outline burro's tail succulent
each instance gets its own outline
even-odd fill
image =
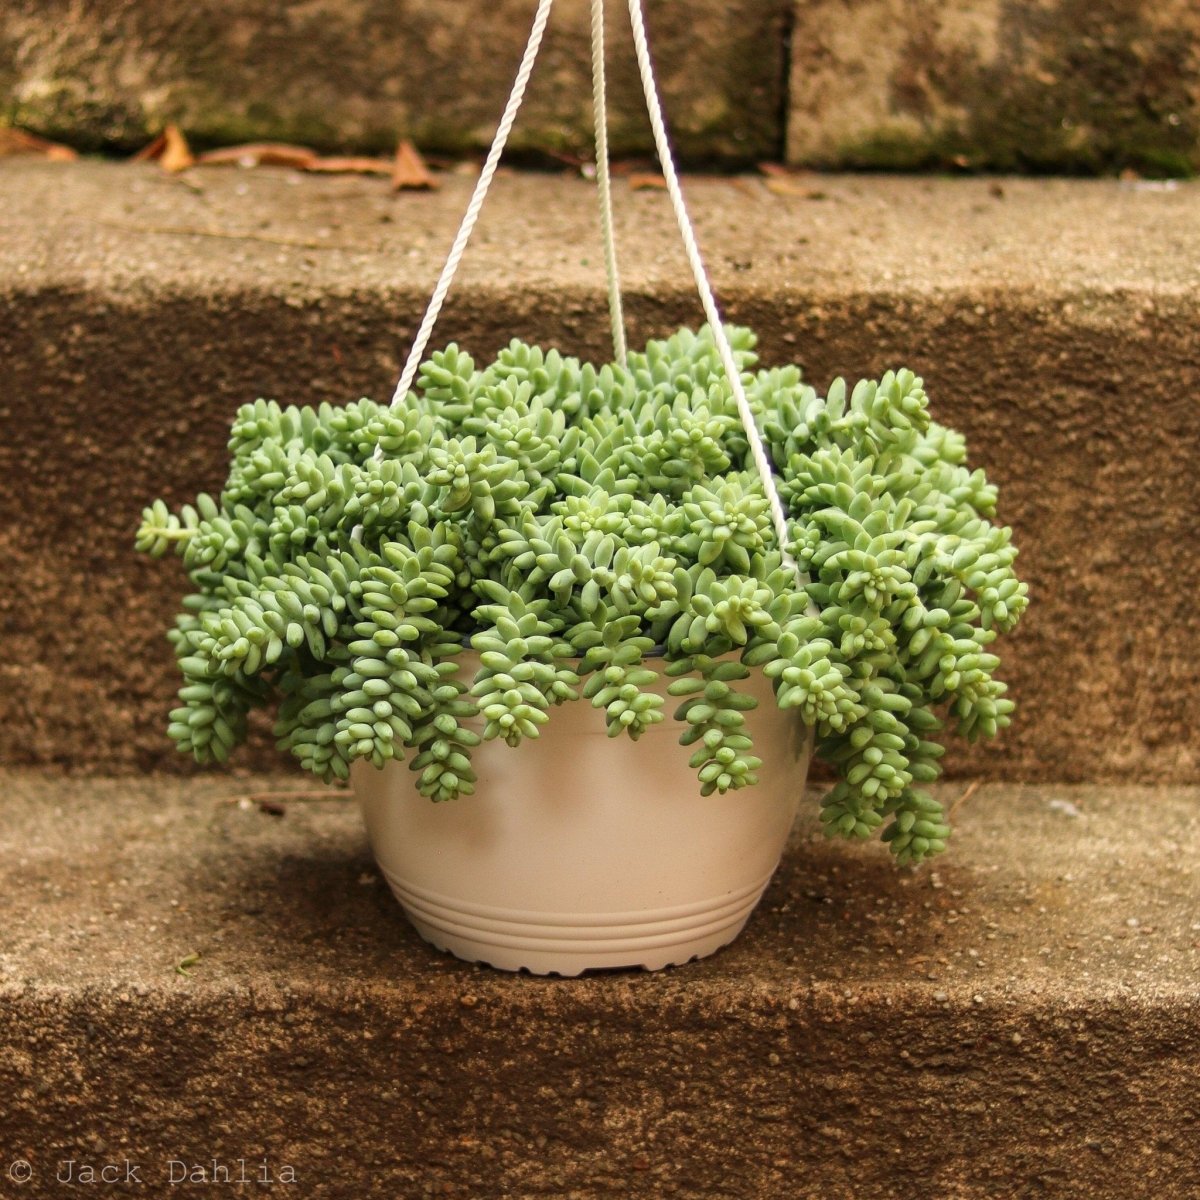
[[[229,478],[220,496],[203,495],[174,513],[160,500],[145,509],[135,545],[155,558],[175,550],[193,586],[170,634],[184,679],[168,734],[199,762],[224,761],[243,738],[252,707],[276,703],[278,744],[322,779],[346,778],[351,762],[406,760],[430,799],[450,802],[473,791],[472,750],[483,739],[502,738],[512,747],[538,735],[559,703],[585,701],[601,710],[610,736],[637,737],[673,715],[704,794],[754,786],[760,764],[743,718],[755,701],[738,686],[755,669],[772,679],[777,703],[814,728],[818,755],[838,772],[821,814],[828,833],[862,839],[878,831],[901,863],[917,863],[944,849],[951,827],[926,786],[939,776],[946,723],[970,739],[997,734],[1013,713],[992,644],[1016,624],[1028,603],[1009,529],[995,524],[996,489],[966,465],[963,438],[932,421],[921,380],[905,370],[848,389],[839,379],[822,398],[791,367],[758,371],[749,330],[729,331],[786,510],[794,572],[776,544],[766,496],[709,328],[653,342],[623,365],[595,366],[515,342],[483,369],[455,345],[433,355],[402,405],[392,411],[368,401],[300,408],[260,400],[239,410],[231,430]],[[670,676],[674,711],[649,687],[660,673]],[[466,645],[482,659],[473,679],[458,669]]]

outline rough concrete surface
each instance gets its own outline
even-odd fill
[[[170,1160],[292,1167],[302,1196],[645,1197],[885,1200],[898,1196],[1191,1200],[1200,1190],[1195,1138],[1200,1082],[1200,793],[1195,788],[983,787],[959,806],[951,851],[930,870],[897,872],[880,846],[830,844],[815,830],[810,796],[783,864],[742,938],[713,958],[656,975],[618,971],[569,981],[505,975],[440,956],[417,940],[372,865],[355,807],[335,791],[282,800],[283,816],[264,813],[248,796],[292,781],[255,778],[64,780],[11,771],[0,776],[0,886],[7,901],[0,950],[0,1169],[18,1157],[32,1164],[34,1180],[0,1195],[59,1198],[76,1193],[53,1181],[61,1162],[141,1164],[142,1195],[169,1195]]]
[[[758,178],[687,181],[695,216],[727,314],[758,329],[765,362],[798,361],[817,386],[906,364],[925,377],[935,416],[967,433],[973,457],[1001,485],[1001,517],[1012,524],[1034,600],[1022,626],[1003,648],[1019,718],[994,745],[950,753],[950,772],[1015,780],[1192,781],[1196,778],[1200,559],[1195,553],[1194,467],[1200,436],[1195,264],[1200,261],[1200,186],[1158,191],[1113,182],[947,181],[827,177],[780,196]],[[160,494],[175,504],[222,483],[227,426],[237,406],[262,395],[300,402],[388,396],[467,196],[470,181],[451,178],[437,195],[391,195],[381,180],[305,178],[283,171],[197,171],[173,180],[146,166],[10,164],[0,165],[0,348],[6,371],[0,398],[0,546],[8,581],[0,596],[0,759],[89,770],[182,766],[162,731],[177,682],[164,638],[184,583],[175,565],[137,559],[130,544],[142,506]],[[592,189],[581,180],[512,174],[500,180],[436,336],[486,356],[517,334],[588,355],[604,355],[607,325]],[[634,341],[699,318],[664,196],[618,188],[618,218]],[[246,764],[278,762],[261,738]]]
[[[172,120],[201,144],[283,139],[325,148],[390,150],[401,132],[429,151],[463,152],[489,144],[522,55],[536,5],[533,0],[502,0],[484,5],[461,0],[158,0],[153,5],[135,0],[15,0],[0,8],[0,112],[11,121],[88,148],[138,146]],[[789,0],[650,0],[647,19],[664,97],[679,150],[690,158],[748,161],[782,155]],[[514,149],[579,150],[591,144],[590,18],[587,0],[560,0],[553,11],[545,45],[511,143]],[[611,7],[612,146],[617,154],[646,151],[652,145],[623,3]]]
[[[797,0],[791,46],[791,93],[788,114],[788,157],[793,162],[907,169],[951,164],[986,169],[1096,172],[1130,167],[1156,174],[1192,174],[1200,165],[1200,11],[1192,0]]]
[[[1152,173],[1191,174],[1200,166],[1200,21],[1194,0],[734,0],[649,0],[649,21],[661,82],[679,147],[688,158],[748,162],[786,152],[794,162],[845,167],[902,168],[955,165],[1000,170],[1106,172],[1128,167]],[[389,149],[401,131],[428,149],[456,153],[487,145],[515,71],[534,7],[534,0],[502,0],[485,6],[461,0],[314,0],[281,4],[258,0],[93,0],[12,0],[0,10],[0,116],[83,147],[133,148],[173,120],[202,144],[283,138],[330,148]],[[546,152],[586,150],[590,139],[588,5],[582,0],[558,0],[538,72],[514,135],[514,148]],[[617,153],[646,153],[650,147],[622,0],[610,0],[613,143]]]

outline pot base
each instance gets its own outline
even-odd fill
[[[534,912],[467,904],[446,896],[405,885],[384,869],[384,877],[420,936],[434,947],[469,962],[480,962],[501,970],[573,977],[589,970],[633,968],[656,970],[706,957],[734,940],[739,935],[766,887],[770,875],[749,887],[696,904],[633,912],[579,913]]]
[[[505,970],[571,976],[590,970],[633,968],[658,969],[708,955],[736,938],[765,889],[785,845],[804,788],[812,734],[795,713],[778,709],[770,680],[756,671],[740,687],[759,702],[744,718],[761,765],[757,785],[704,796],[676,722],[654,724],[639,740],[608,737],[603,714],[582,700],[562,705],[538,736],[513,749],[496,739],[476,747],[471,760],[477,775],[475,793],[439,804],[420,795],[408,764],[393,760],[380,771],[363,761],[352,764],[352,780],[375,856],[392,890],[423,939],[461,958]],[[476,655],[463,653],[463,676],[473,678],[479,666]],[[668,705],[667,680],[660,675],[652,685]]]

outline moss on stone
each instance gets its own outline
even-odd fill
[[[1163,24],[1141,0],[1062,0],[1051,6],[1029,0],[1009,0],[1001,6],[996,57],[984,60],[975,44],[949,43],[939,36],[936,12],[914,22],[897,56],[897,64],[888,83],[893,111],[920,131],[909,136],[869,134],[845,151],[848,162],[868,166],[925,166],[953,164],[1013,172],[1112,173],[1128,167],[1150,174],[1191,175],[1200,165],[1200,69],[1192,62],[1191,29]]]
[[[297,141],[325,151],[370,152],[389,151],[402,133],[429,151],[448,154],[476,152],[488,144],[525,42],[529,13],[525,0],[496,0],[483,11],[435,0],[410,0],[400,11],[384,1],[317,0],[313,4],[273,6],[246,16],[232,0],[164,0],[158,5],[99,5],[66,19],[65,0],[48,0],[43,14],[20,23],[0,17],[0,100],[13,120],[89,151],[137,148],[172,120],[199,146],[266,140]],[[670,16],[671,5],[651,5],[650,19],[663,90],[681,156],[690,161],[750,162],[779,153],[786,91],[785,44],[790,0],[695,0],[684,18]],[[591,144],[590,41],[585,20],[553,22],[511,145],[518,151],[586,151]],[[617,54],[614,31],[612,94],[617,153],[647,154],[652,145],[632,56]]]

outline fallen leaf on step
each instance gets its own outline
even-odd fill
[[[50,161],[74,161],[79,157],[74,150],[67,146],[52,142],[14,127],[0,126],[0,157],[23,155],[33,155],[45,158]]]
[[[631,173],[628,177],[629,186],[631,190],[662,190],[666,188],[666,180],[661,174],[653,173]]]
[[[399,142],[392,168],[392,190],[431,190],[439,186],[419,153],[411,142],[406,139]]]
[[[757,169],[761,175],[765,176],[765,187],[773,194],[783,196],[794,196],[807,199],[822,200],[827,198],[827,194],[818,184],[819,177],[806,168],[788,166],[778,162],[764,161],[757,164]]]
[[[165,131],[165,147],[159,161],[164,170],[171,173],[177,173],[194,165],[195,159],[182,132],[175,125],[168,125]]]
[[[393,165],[389,160],[367,157],[343,157],[332,156],[316,158],[303,169],[310,172],[325,173],[348,173],[389,175],[393,169]]]
[[[161,133],[132,155],[129,161],[134,162],[143,162],[154,161],[161,157],[166,145],[166,133]]]
[[[793,177],[769,175],[765,180],[765,187],[774,195],[804,198],[814,200],[823,200],[827,198],[827,193],[800,178]]]
[[[134,155],[131,161],[138,162],[157,162],[162,169],[170,173],[178,173],[194,165],[196,161],[182,132],[173,124],[168,124],[164,131]]]
[[[573,175],[590,167],[594,173],[594,163],[566,150],[558,150],[544,147],[541,152],[548,158],[558,163],[564,167]]]
[[[203,165],[233,165],[246,168],[261,166],[279,166],[306,169],[317,159],[316,153],[307,147],[283,143],[251,143],[213,150],[199,156],[198,162]]]
[[[610,162],[610,173],[615,178],[627,178],[632,175],[647,174],[659,174],[656,163],[649,158],[635,159],[621,158]]]

